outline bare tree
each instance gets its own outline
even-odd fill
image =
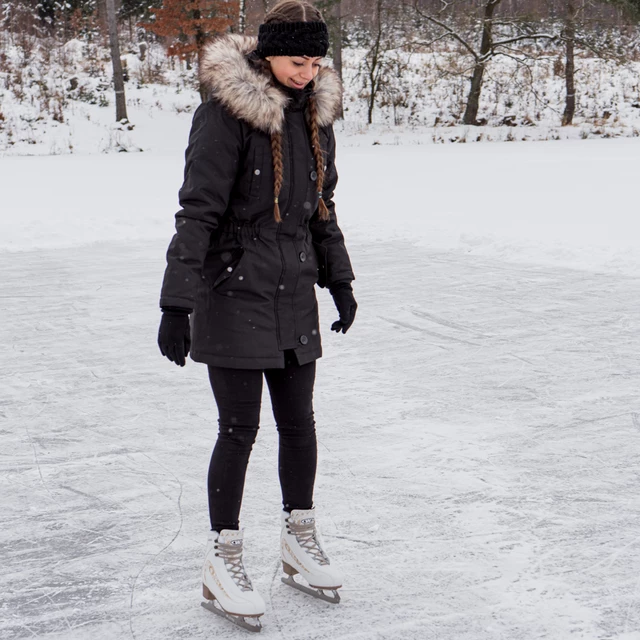
[[[565,66],[564,70],[566,91],[565,100],[565,107],[562,117],[562,126],[572,125],[576,110],[577,100],[575,57],[575,50],[580,49],[599,59],[613,61],[619,64],[626,64],[630,52],[637,48],[637,43],[625,41],[619,26],[628,22],[637,24],[640,14],[640,1],[633,0],[564,0],[562,20],[563,26],[561,37],[564,44]],[[613,32],[613,39],[606,37]]]
[[[343,61],[342,56],[343,41],[342,24],[342,4],[341,0],[337,0],[335,4],[334,13],[333,17],[335,21],[335,25],[333,43],[333,61],[334,67],[342,80]]]
[[[372,123],[373,116],[377,95],[380,89],[382,82],[383,35],[383,25],[382,10],[383,0],[375,0],[371,46],[365,57],[365,71],[368,82],[368,124]]]
[[[116,121],[120,122],[128,120],[126,108],[126,103],[124,85],[124,80],[118,36],[118,26],[114,0],[106,0],[106,8],[110,47],[113,70],[113,76],[115,92],[116,110]]]
[[[477,124],[478,117],[479,104],[486,62],[490,59],[490,54],[494,45],[493,40],[493,16],[496,9],[502,0],[488,0],[484,7],[484,13],[482,23],[482,34],[479,55],[475,55],[475,65],[473,71],[470,90],[463,119],[463,124]]]
[[[331,47],[333,66],[342,81],[343,78],[343,63],[342,59],[343,39],[342,8],[342,0],[317,0],[316,7],[322,11],[330,32]],[[339,117],[341,120],[344,116],[343,106],[341,103]]]
[[[246,16],[247,18],[246,9],[246,0],[239,0],[239,12],[238,29],[239,33],[244,34],[246,29]]]
[[[362,97],[367,99],[367,123],[372,124],[375,107],[381,99],[395,101],[391,96],[399,94],[397,85],[403,85],[404,79],[398,69],[406,67],[407,52],[411,37],[401,37],[405,27],[406,9],[405,5],[397,0],[374,0],[373,7],[369,7],[369,13],[351,25],[356,34],[354,41],[357,47],[366,50],[358,70],[363,84]]]
[[[437,28],[439,32],[433,40],[439,40],[450,38],[458,42],[462,48],[472,59],[472,72],[470,80],[470,87],[462,123],[469,125],[477,125],[482,123],[478,119],[478,115],[484,74],[488,64],[494,57],[501,55],[509,56],[520,62],[521,60],[513,55],[512,47],[518,43],[540,40],[557,40],[557,35],[553,33],[539,33],[526,30],[519,32],[517,20],[501,21],[501,39],[495,40],[495,13],[502,0],[483,0],[482,17],[479,22],[480,34],[480,45],[477,49],[471,42],[471,38],[460,29],[451,15],[441,15],[451,9],[453,3],[445,5],[437,15],[421,8],[420,3],[416,0],[414,7],[418,15]],[[472,32],[474,26],[472,21]]]
[[[575,72],[575,48],[577,8],[574,0],[568,0],[566,8],[565,21],[562,37],[564,41],[565,49],[565,83],[566,87],[565,108],[562,118],[562,126],[567,126],[572,124],[575,113],[576,105]]]
[[[626,22],[637,23],[640,7],[638,0],[563,0],[563,4],[560,8],[562,25],[561,39],[564,47],[565,104],[561,122],[563,127],[572,125],[577,106],[575,55],[576,48],[585,51],[597,59],[612,61],[621,65],[626,63],[630,52],[637,48],[637,44],[625,40],[619,27]]]

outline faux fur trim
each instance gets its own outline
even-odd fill
[[[289,101],[288,97],[274,82],[273,77],[252,66],[248,60],[249,54],[254,51],[257,45],[257,38],[241,35],[230,34],[219,38],[205,46],[200,69],[200,80],[210,93],[216,98],[236,117],[245,121],[253,127],[269,134],[281,132],[284,124],[284,111]],[[323,66],[315,80],[314,93],[316,101],[319,127],[328,126],[334,122],[339,112],[342,94],[342,87],[338,74],[331,68]]]

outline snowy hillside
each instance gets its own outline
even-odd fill
[[[480,112],[487,126],[469,127],[458,125],[468,90],[468,80],[462,76],[454,77],[449,74],[460,64],[457,54],[446,51],[437,54],[413,54],[404,58],[408,66],[396,80],[396,97],[400,106],[378,106],[374,112],[374,126],[366,125],[366,91],[360,71],[362,51],[353,48],[345,51],[345,131],[352,139],[349,144],[369,144],[361,139],[363,133],[371,134],[379,144],[396,144],[407,139],[403,132],[410,132],[410,140],[426,144],[434,143],[630,137],[640,136],[640,62],[618,63],[581,57],[577,68],[578,102],[574,127],[559,127],[564,99],[564,79],[553,71],[556,60],[552,56],[536,61],[535,66],[520,67],[508,57],[492,61],[485,80]],[[0,155],[47,155],[159,150],[180,122],[188,120],[201,99],[196,90],[195,71],[174,59],[168,59],[160,47],[152,46],[142,55],[135,45],[128,45],[123,54],[128,76],[126,92],[130,125],[115,124],[110,60],[106,49],[74,39],[63,45],[37,41],[29,52],[3,38],[4,52],[0,65]],[[156,128],[152,120],[163,122],[161,140],[151,135]]]

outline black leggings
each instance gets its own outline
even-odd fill
[[[209,367],[209,376],[219,413],[219,434],[211,459],[208,477],[209,510],[212,530],[232,529],[237,531],[248,461],[259,427],[263,374],[268,384],[273,411],[279,435],[279,476],[285,510],[312,508],[317,461],[317,448],[313,410],[313,390],[315,379],[315,361],[300,367],[293,352],[285,352],[285,369],[249,370]]]

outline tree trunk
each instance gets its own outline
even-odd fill
[[[240,34],[244,34],[246,29],[246,0],[240,0],[239,5],[239,16],[238,29]]]
[[[118,38],[118,27],[114,0],[106,0],[106,8],[110,47],[113,70],[116,104],[116,121],[128,120],[126,109],[126,103],[124,87],[124,80]]]
[[[463,123],[466,125],[479,125],[477,118],[479,108],[479,104],[485,67],[485,63],[478,63],[474,68],[474,69],[471,81],[471,86],[467,101],[465,112],[463,118]]]
[[[374,26],[376,30],[375,41],[371,51],[371,56],[369,70],[369,84],[370,94],[368,108],[368,123],[372,124],[373,115],[379,84],[378,75],[380,59],[380,52],[382,37],[382,20],[381,11],[382,0],[377,0],[374,21]]]
[[[576,101],[575,82],[575,63],[574,56],[575,42],[576,20],[577,9],[572,0],[569,0],[567,7],[567,13],[565,21],[564,37],[565,41],[565,81],[566,89],[565,108],[562,119],[562,126],[572,125],[575,112]]]
[[[368,107],[368,124],[372,124],[373,113],[375,106],[375,97],[376,93],[374,89],[376,85],[375,77],[371,73],[370,76],[370,80],[371,90]]]
[[[337,0],[334,10],[335,26],[335,31],[333,37],[333,65],[341,80],[343,79],[342,43],[342,23],[341,0]],[[343,100],[341,100],[338,118],[343,120],[344,116],[344,111]]]
[[[96,19],[97,19],[100,31],[103,33],[108,30],[107,13],[106,4],[106,0],[96,0]]]
[[[463,119],[464,125],[478,125],[477,118],[482,87],[483,77],[487,60],[492,48],[493,15],[496,8],[502,0],[488,0],[485,8],[482,26],[482,37],[479,57],[476,61],[471,82],[471,86]]]
[[[202,66],[202,60],[204,51],[204,47],[206,39],[203,33],[199,29],[195,35],[197,47],[197,68],[199,73]],[[209,96],[207,88],[201,81],[199,84],[199,93],[201,98],[201,102],[204,103],[208,101]]]

